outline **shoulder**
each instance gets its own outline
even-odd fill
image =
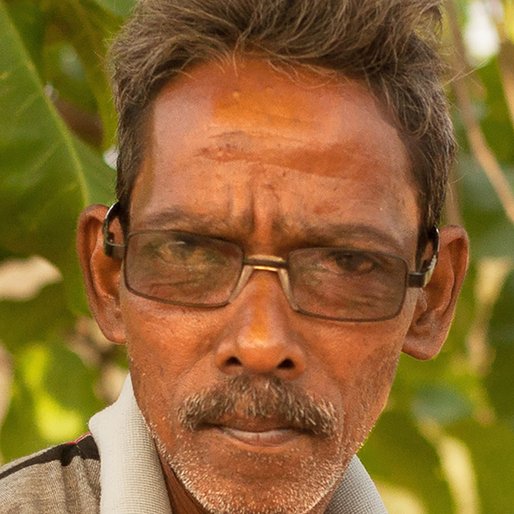
[[[49,514],[61,512],[78,513],[97,513],[100,497],[100,463],[98,449],[92,436],[88,434],[74,442],[55,446],[12,462],[0,469],[0,503],[3,512],[15,512]]]

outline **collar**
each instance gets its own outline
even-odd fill
[[[117,402],[90,418],[89,427],[98,447],[101,459],[101,495],[100,514],[172,514],[159,459],[153,441],[135,399],[129,374]],[[388,514],[371,479],[357,457],[354,456],[325,514]]]

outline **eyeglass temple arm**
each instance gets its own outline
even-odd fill
[[[433,254],[430,260],[423,261],[421,269],[419,272],[410,272],[408,276],[408,287],[416,287],[423,288],[427,286],[430,281],[436,266],[438,259],[440,243],[439,236],[439,232],[438,228],[434,226],[429,233],[429,241],[431,241],[433,249]]]
[[[112,220],[119,216],[121,208],[120,202],[116,202],[110,206],[104,218],[102,230],[103,236],[103,248],[106,255],[113,258],[120,259],[123,257],[123,253],[125,246],[124,244],[116,244],[114,241],[115,238],[114,233],[109,230]]]

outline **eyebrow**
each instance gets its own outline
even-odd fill
[[[213,215],[206,213],[200,215],[190,213],[178,207],[171,207],[160,211],[146,215],[140,224],[142,226],[136,230],[155,229],[165,229],[188,230],[209,233],[220,231],[221,232],[234,233],[237,226],[239,232],[240,228],[248,228],[252,225],[251,221],[251,217],[246,216],[237,219],[233,218],[224,219],[217,215]]]
[[[349,243],[373,243],[381,245],[386,249],[401,254],[405,252],[405,248],[398,237],[374,226],[362,223],[327,223],[315,226],[301,221],[295,226],[279,218],[273,221],[273,230],[276,234],[291,233],[294,239],[304,243],[309,246],[343,246]],[[164,210],[152,213],[145,217],[139,229],[171,229],[189,231],[209,235],[227,236],[234,235],[233,239],[237,239],[243,235],[251,233],[253,228],[253,223],[251,215],[235,218],[228,218],[224,219],[214,215],[206,214],[201,215],[189,213],[178,207],[171,207]]]
[[[300,227],[303,238],[307,241],[324,246],[338,246],[350,243],[373,243],[378,244],[388,250],[401,254],[405,252],[405,248],[400,239],[392,234],[374,226],[362,223],[326,223],[322,227],[305,225]]]

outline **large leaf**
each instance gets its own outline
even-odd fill
[[[105,63],[105,56],[107,48],[107,41],[119,27],[121,20],[100,6],[92,0],[62,0],[58,2],[48,2],[48,11],[49,15],[73,46],[79,56],[85,72],[89,86],[95,97],[102,122],[104,137],[104,148],[110,147],[113,143],[116,126],[116,117],[113,105]]]
[[[3,117],[0,127],[0,152],[2,156],[0,180],[0,215],[4,221],[0,226],[0,245],[14,253],[22,255],[40,254],[58,266],[63,274],[68,298],[73,308],[85,310],[75,250],[74,236],[77,216],[84,206],[98,198],[104,199],[106,187],[112,180],[112,173],[98,155],[95,159],[89,152],[87,165],[92,167],[95,180],[90,181],[87,177],[92,172],[85,165],[82,159],[85,152],[77,149],[77,143],[58,115],[47,95],[34,66],[6,9],[4,3],[0,1],[0,32],[3,38],[0,60],[0,107]],[[97,178],[102,172],[106,178],[99,185]]]
[[[88,116],[92,119],[96,117],[95,121],[100,125],[100,119],[97,114],[97,101],[88,83],[84,67],[79,59],[75,49],[67,40],[58,40],[46,44],[44,53],[45,77],[51,86],[59,100],[66,102],[72,105],[84,116]]]
[[[42,63],[46,25],[46,16],[40,7],[39,3],[32,0],[10,0],[7,4],[7,8],[12,21],[15,25],[34,64],[39,70],[41,76],[43,76]]]

